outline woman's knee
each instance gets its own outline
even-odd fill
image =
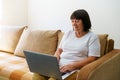
[[[33,80],[46,80],[48,79],[44,76],[40,75],[36,73],[34,73],[32,79]]]
[[[52,78],[47,79],[50,80],[55,80],[57,79],[50,77]]]

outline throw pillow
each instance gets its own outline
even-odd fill
[[[25,27],[19,26],[0,26],[0,51],[11,52],[9,53],[14,53],[14,51],[18,42],[21,35],[23,31],[26,27],[24,26]]]
[[[24,50],[28,50],[38,52],[49,54],[51,54],[51,55],[55,53],[57,45],[58,37],[58,30],[25,30],[27,31],[23,31],[25,32],[23,33],[21,38],[18,44],[14,54],[18,56],[20,56],[25,57],[23,51]]]

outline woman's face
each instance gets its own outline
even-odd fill
[[[83,31],[83,27],[84,29],[83,24],[81,18],[80,20],[76,19],[73,19],[71,20],[74,31]]]

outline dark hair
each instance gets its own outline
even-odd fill
[[[88,12],[83,9],[79,9],[79,10],[74,11],[71,16],[70,19],[75,19],[82,20],[85,33],[87,30],[88,32],[90,28],[91,30],[91,22],[89,16],[89,14],[87,13]]]

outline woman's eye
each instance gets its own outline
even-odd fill
[[[77,23],[80,21],[78,20],[71,20],[72,23],[75,23],[73,22]]]
[[[72,20],[71,22],[73,23],[75,21]]]
[[[79,22],[79,20],[76,20],[76,22]]]

